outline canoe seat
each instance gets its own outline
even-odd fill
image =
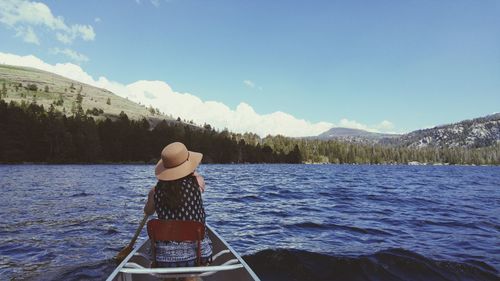
[[[148,235],[151,241],[151,246],[153,261],[151,267],[157,267],[156,254],[156,241],[170,241],[183,242],[188,241],[192,242],[197,241],[197,265],[201,265],[201,241],[203,240],[205,233],[205,227],[203,223],[196,221],[163,220],[157,219],[148,220],[147,227]]]

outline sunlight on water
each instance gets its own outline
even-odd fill
[[[309,258],[309,254],[298,252],[266,252],[277,248],[302,250],[318,254],[323,259],[334,257],[342,260],[328,261],[340,264],[347,258],[370,256],[380,263],[386,255],[418,261],[413,255],[419,254],[426,258],[466,264],[474,267],[471,274],[475,275],[476,269],[494,272],[500,269],[500,253],[498,249],[500,201],[499,167],[444,167],[299,165],[202,165],[199,170],[205,177],[207,187],[204,198],[208,221],[236,250],[252,259],[261,255],[271,262],[275,256]],[[54,279],[103,279],[114,267],[110,260],[131,238],[142,216],[142,210],[148,190],[155,184],[152,165],[1,165],[0,170],[2,196],[0,200],[0,275],[4,278],[42,278],[41,272],[50,271]],[[389,249],[403,249],[407,252],[384,252]],[[253,263],[264,272],[263,264]],[[143,230],[140,238],[145,240],[146,234]]]

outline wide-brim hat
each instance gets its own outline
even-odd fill
[[[162,150],[161,154],[161,158],[157,164],[155,170],[155,174],[158,180],[169,181],[179,179],[184,177],[194,172],[202,160],[203,154],[196,152],[188,151],[186,147],[183,143],[175,142],[168,145]]]

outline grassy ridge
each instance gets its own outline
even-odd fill
[[[81,106],[84,111],[93,110],[100,113],[94,116],[99,118],[112,117],[117,117],[122,111],[132,119],[138,120],[145,118],[151,121],[161,119],[171,119],[171,118],[138,104],[118,96],[107,90],[99,88],[83,83],[72,80],[56,74],[36,69],[24,67],[19,67],[0,64],[0,91],[2,91],[3,99],[7,102],[14,101],[20,104],[23,101],[30,103],[34,101],[38,104],[48,108],[52,105],[59,111],[67,114],[71,114],[77,100],[78,93],[82,96]]]

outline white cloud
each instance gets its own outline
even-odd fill
[[[16,36],[18,37],[22,37],[24,41],[28,43],[32,43],[38,45],[40,45],[39,39],[38,38],[31,27],[21,27],[16,30]]]
[[[346,118],[342,118],[339,123],[337,127],[341,127],[357,129],[378,133],[395,133],[392,131],[394,128],[394,124],[391,122],[387,120],[383,120],[383,121],[377,124],[373,125],[368,125],[360,123],[354,120],[350,120]]]
[[[147,2],[149,2],[154,6],[158,8],[160,5],[161,1],[159,0],[150,0]],[[142,4],[142,0],[135,0],[136,4],[140,5]],[[169,0],[165,0],[165,2],[169,2]]]
[[[32,55],[20,56],[13,54],[4,53],[0,52],[0,63],[5,64],[20,66],[31,67],[51,72],[75,80],[88,84],[98,86],[94,83],[96,82],[91,76],[84,72],[80,66],[70,63],[58,63],[54,65],[48,64],[44,62],[40,59]]]
[[[255,83],[253,81],[249,80],[244,80],[243,83],[244,84],[249,87],[251,88],[255,88]]]
[[[254,82],[250,80],[243,80],[243,84],[248,87],[254,89],[259,89],[257,90],[261,91],[264,89],[260,86],[256,86],[258,85]]]
[[[259,114],[249,105],[242,102],[234,109],[229,108],[228,106],[220,102],[214,101],[204,101],[192,94],[175,92],[169,85],[161,81],[138,81],[126,86],[127,90],[120,92],[131,100],[155,107],[166,113],[170,114],[174,117],[181,117],[182,119],[193,120],[195,123],[202,124],[206,122],[219,129],[226,128],[232,131],[241,133],[248,132],[254,132],[262,136],[270,134],[274,135],[279,134],[290,136],[301,136],[316,135],[329,129],[333,124],[325,122],[313,123],[297,118],[289,114],[281,112],[276,112],[268,114]],[[151,101],[151,96],[156,97]]]
[[[97,17],[94,19],[94,23],[95,21],[97,23],[102,21],[101,18]]]
[[[160,5],[160,1],[158,0],[151,0],[151,2],[155,7],[159,7]]]
[[[204,101],[194,95],[187,93],[176,92],[166,83],[162,81],[148,81],[142,80],[126,85],[100,77],[96,80],[88,74],[79,66],[71,63],[50,65],[32,55],[22,56],[0,52],[0,63],[14,65],[32,67],[48,71],[85,83],[108,90],[120,96],[147,106],[152,106],[159,109],[167,114],[171,114],[175,118],[180,117],[187,120],[191,120],[199,124],[207,123],[219,129],[227,128],[234,132],[253,132],[263,136],[280,134],[293,137],[304,136],[314,136],[326,131],[336,125],[328,122],[319,122],[315,123],[301,119],[280,111],[267,114],[258,114],[249,104],[241,102],[234,110],[223,103],[215,101]],[[370,131],[376,131],[391,127],[392,123],[385,120],[372,127],[343,118],[337,126],[362,129]]]
[[[338,126],[341,127],[352,128],[354,129],[369,130],[371,131],[369,127],[368,126],[357,122],[358,121],[353,120],[349,120],[345,118],[344,118],[342,119],[341,119]]]
[[[15,30],[17,34],[27,34],[29,37],[23,37],[24,40],[32,43],[39,41],[34,31],[34,27],[41,27],[52,31],[56,31],[56,38],[63,43],[67,44],[71,43],[74,39],[79,38],[86,41],[92,41],[95,37],[95,33],[92,26],[76,24],[68,26],[61,16],[54,16],[48,6],[43,3],[24,0],[2,0],[0,3],[0,23],[1,23]]]
[[[376,128],[377,128],[383,131],[388,131],[394,129],[394,124],[391,122],[387,120],[383,120],[380,124],[378,124]]]
[[[81,62],[85,62],[89,61],[88,57],[82,54],[68,48],[63,49],[55,48],[50,51],[54,54],[62,54],[66,56],[72,60],[80,63]]]
[[[70,44],[72,41],[72,37],[71,39],[70,35],[62,33],[56,33],[56,36],[57,40],[65,44]]]
[[[71,26],[71,30],[70,34],[75,38],[79,36],[85,41],[93,41],[95,38],[95,33],[92,26],[88,25],[83,25],[77,24]]]

